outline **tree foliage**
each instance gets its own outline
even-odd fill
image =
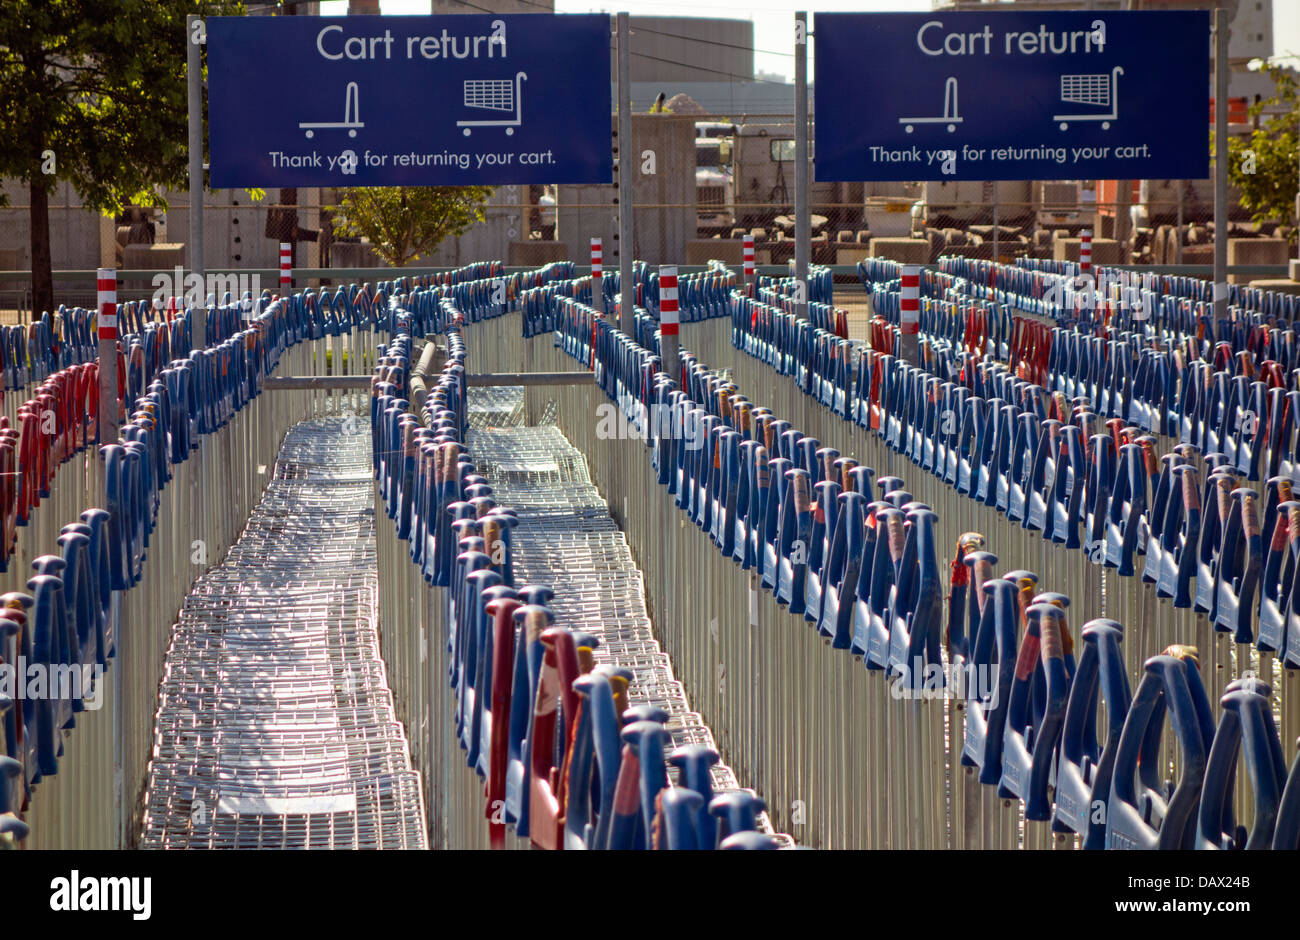
[[[1228,174],[1230,183],[1240,189],[1242,206],[1252,212],[1252,219],[1257,222],[1272,220],[1287,221],[1294,216],[1300,158],[1297,133],[1297,72],[1281,67],[1270,67],[1265,70],[1275,84],[1276,91],[1272,97],[1255,102],[1248,111],[1252,122],[1262,119],[1267,111],[1285,108],[1284,113],[1274,113],[1247,137],[1231,137],[1228,143]]]
[[[484,186],[444,187],[383,187],[349,188],[341,193],[335,224],[336,234],[366,237],[380,256],[390,265],[399,266],[428,254],[446,238],[460,235],[472,225],[485,219],[484,207],[494,190]]]
[[[5,0],[0,5],[0,176],[25,181],[32,198],[32,252],[35,310],[52,305],[47,197],[58,181],[71,182],[88,208],[117,213],[128,205],[164,205],[156,188],[179,188],[187,183],[186,14],[243,13],[242,4],[225,0]]]

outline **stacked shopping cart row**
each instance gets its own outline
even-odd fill
[[[468,403],[467,415],[469,427],[477,429],[518,426],[524,423],[525,396],[523,386],[489,386],[476,388]]]
[[[226,559],[199,579],[186,601],[174,632],[161,687],[147,797],[143,845],[155,848],[424,848],[426,831],[419,775],[411,767],[404,730],[396,718],[379,647],[376,617],[377,584],[369,437],[354,420],[340,418],[300,423],[286,437],[270,485]]]
[[[1131,630],[1120,657],[1118,623],[1102,618],[1084,624],[1083,643],[1112,661],[1105,707],[1112,721],[1108,740],[1075,747],[1080,726],[1067,717],[1058,757],[1042,728],[1058,733],[1060,724],[1030,723],[1040,772],[1057,760],[1051,798],[1045,773],[1025,815],[1081,834],[1087,847],[1296,848],[1300,841],[1300,762],[1283,759],[1300,725],[1300,702],[1287,689],[1300,661],[1300,607],[1295,576],[1300,516],[1293,517],[1297,438],[1294,327],[1276,317],[1286,304],[1262,294],[1245,296],[1226,322],[1201,321],[1202,312],[1142,299],[1154,315],[1132,332],[1121,328],[1121,309],[1098,336],[1079,329],[1053,329],[1040,386],[1012,374],[983,336],[963,358],[943,358],[971,338],[932,332],[921,314],[921,370],[870,350],[862,355],[849,396],[837,399],[831,411],[862,426],[962,495],[1004,517],[1025,537],[1019,558],[1053,558],[1044,542],[1085,552],[1084,583],[1114,586],[1100,598],[1076,590],[1077,605],[1118,607]],[[1166,783],[1149,755],[1161,738],[1166,702],[1178,699],[1195,712],[1192,722],[1174,719],[1161,747],[1180,750],[1175,783]],[[1097,706],[1096,671],[1085,672],[1082,661],[1056,716],[1090,714]],[[973,706],[966,707],[966,763],[981,766],[981,782],[1002,785],[1019,771],[1005,754],[987,760],[970,749]],[[735,345],[778,369],[787,352],[744,330],[749,319],[736,317]],[[1158,287],[1208,297],[1202,288],[1151,279],[1118,285],[1155,295]],[[800,390],[817,395],[834,376],[813,372]],[[950,623],[949,657],[968,655],[954,641]],[[1008,270],[988,267],[989,281],[1008,277]],[[1075,574],[1068,562],[1056,571],[1068,582]],[[897,323],[891,310],[888,336],[897,340]],[[1140,682],[1130,700],[1129,675]],[[896,301],[900,284],[885,289]]]
[[[604,500],[589,478],[585,458],[556,427],[521,427],[472,431],[468,443],[481,473],[491,481],[495,497],[516,510],[518,518],[513,566],[517,583],[547,585],[556,591],[549,604],[557,622],[593,635],[600,641],[592,652],[595,663],[631,669],[636,678],[627,687],[629,705],[659,708],[669,714],[665,725],[674,746],[699,745],[717,749],[710,731],[699,714],[690,710],[682,684],[675,677],[668,657],[654,638],[646,608],[642,576],[632,557],[625,537],[609,514]],[[720,763],[710,768],[714,793],[740,788],[732,768]],[[471,413],[479,389],[473,389],[469,399]],[[764,831],[771,831],[765,816],[759,822]]]

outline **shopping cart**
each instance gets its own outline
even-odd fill
[[[504,127],[507,135],[511,135],[522,120],[522,103],[521,84],[528,76],[521,70],[513,80],[464,80],[463,85],[463,102],[465,107],[490,111],[513,113],[513,119],[497,120],[458,121],[457,126],[463,128],[464,136],[470,136],[474,127]]]
[[[899,124],[904,124],[906,133],[912,133],[916,124],[925,124],[946,123],[948,132],[954,132],[957,124],[962,123],[963,119],[958,113],[958,83],[956,77],[948,77],[945,82],[944,101],[944,112],[941,116],[925,117],[902,117],[898,119]]]
[[[1110,111],[1103,113],[1054,115],[1052,120],[1060,122],[1060,128],[1063,132],[1068,129],[1070,121],[1101,121],[1103,130],[1109,129],[1111,120],[1117,120],[1118,94],[1118,76],[1124,73],[1122,67],[1116,65],[1110,74],[1062,75],[1060,79],[1060,97],[1064,103],[1109,107]]]
[[[476,390],[482,393],[472,397],[469,405],[468,416],[470,427],[477,429],[518,426],[523,424],[524,408],[524,388],[520,386],[495,386]]]

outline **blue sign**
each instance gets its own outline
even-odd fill
[[[815,178],[819,181],[1110,179],[1201,179],[1209,175],[1210,16],[1208,11],[1140,12],[936,12],[925,14],[815,14]]]
[[[582,183],[608,183],[612,180],[609,16],[603,15],[532,15],[285,17],[210,17],[206,22],[208,56],[210,180],[214,188]]]

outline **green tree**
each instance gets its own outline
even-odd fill
[[[49,194],[58,181],[70,181],[89,208],[116,214],[128,205],[166,205],[156,188],[180,188],[188,180],[185,14],[243,13],[242,4],[225,0],[5,0],[0,6],[0,177],[20,179],[29,189],[33,308],[37,312],[54,308],[48,208]]]
[[[335,218],[335,232],[347,236],[361,236],[369,239],[375,251],[389,264],[396,267],[427,254],[446,238],[460,235],[472,225],[485,219],[484,207],[494,190],[486,186],[442,187],[382,187],[348,188],[340,196],[338,213]]]
[[[1290,220],[1294,216],[1300,153],[1297,135],[1297,74],[1291,70],[1279,67],[1269,67],[1264,70],[1275,83],[1275,95],[1252,104],[1248,112],[1253,123],[1259,121],[1267,111],[1284,108],[1284,113],[1274,113],[1247,137],[1233,137],[1229,139],[1228,177],[1231,184],[1239,188],[1242,195],[1241,204],[1252,213],[1253,222]],[[1213,155],[1213,134],[1211,134],[1211,151]]]

